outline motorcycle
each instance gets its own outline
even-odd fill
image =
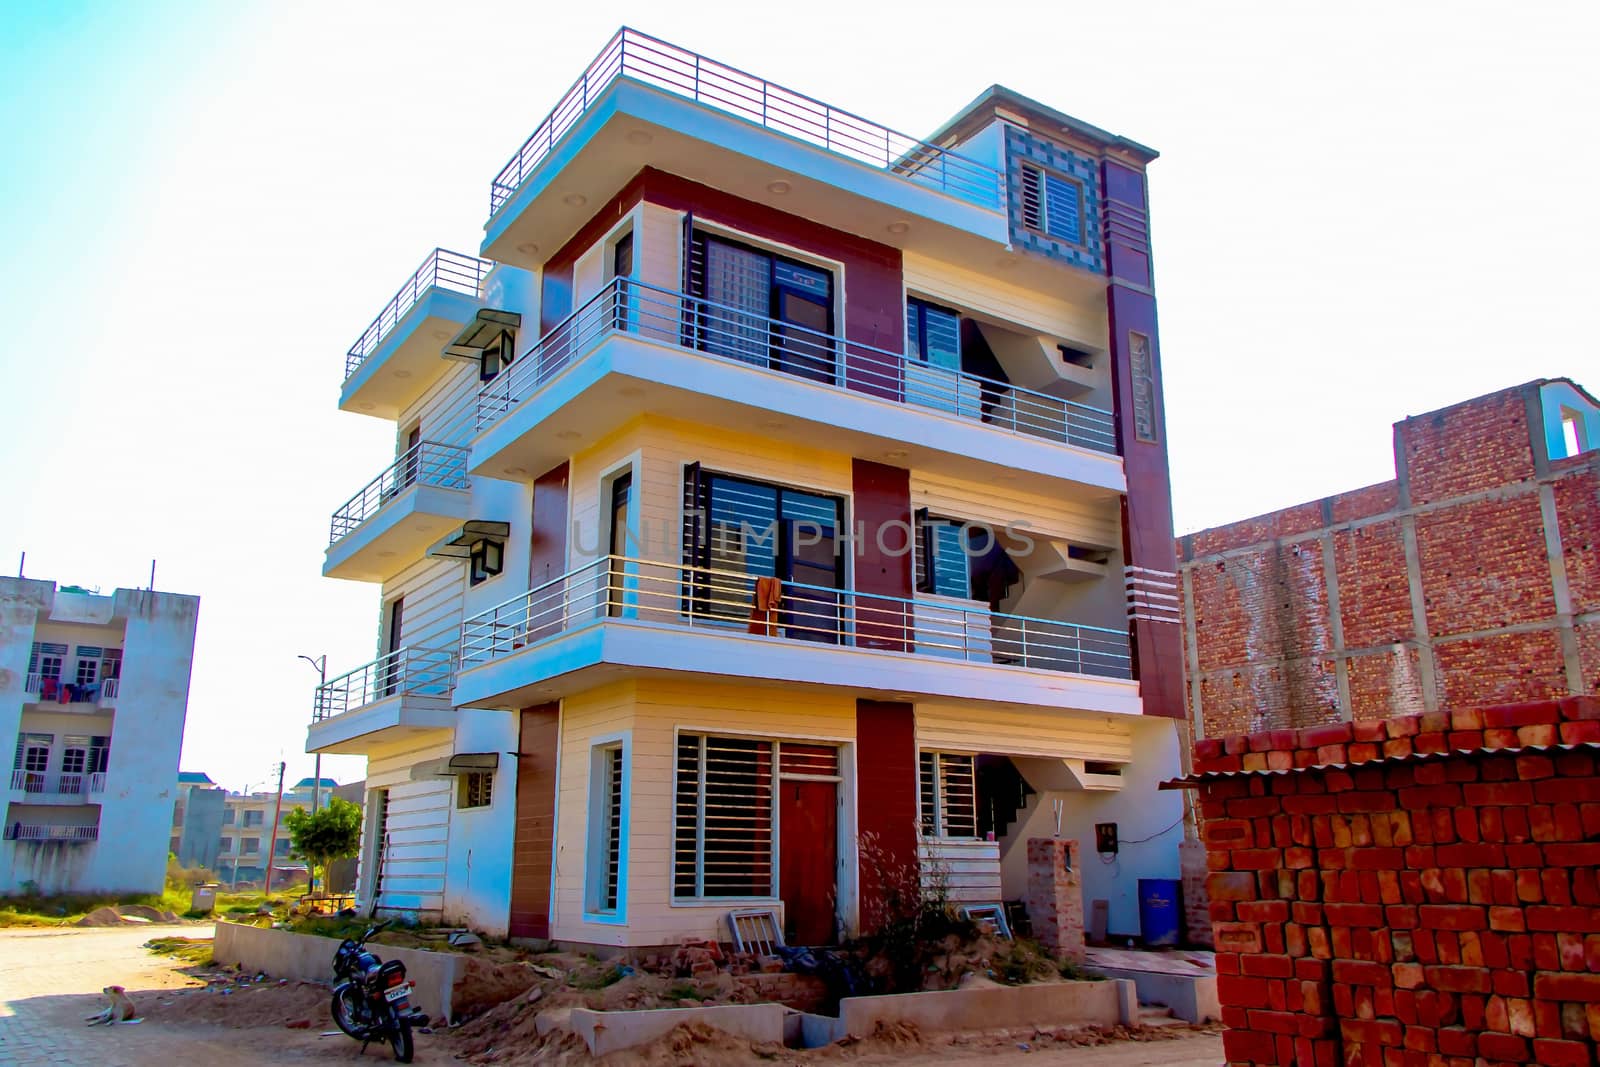
[[[409,998],[415,987],[407,980],[404,964],[397,960],[384,962],[365,948],[366,941],[391,924],[385,921],[366,930],[359,940],[343,939],[334,957],[335,987],[332,994],[331,1013],[338,1028],[350,1037],[363,1043],[362,1052],[372,1041],[388,1042],[398,1063],[411,1063],[414,1055],[412,1028],[427,1026],[428,1015],[411,1008]]]

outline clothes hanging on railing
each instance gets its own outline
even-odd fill
[[[749,633],[777,636],[777,626],[776,613],[782,598],[782,584],[776,577],[759,577],[755,580],[753,593],[754,605],[750,616]]]

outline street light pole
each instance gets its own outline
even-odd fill
[[[314,758],[313,793],[312,814],[314,815],[320,810],[321,774],[321,754],[319,749]],[[320,690],[326,683],[326,654],[316,658],[302,654],[297,657],[306,661],[319,671],[318,699],[321,695]],[[315,894],[315,869],[309,870],[308,891]]]

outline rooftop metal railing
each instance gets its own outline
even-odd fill
[[[19,769],[12,772],[11,789],[41,795],[76,796],[105,792],[105,773],[70,772],[48,773]]]
[[[453,684],[455,665],[454,653],[450,650],[405,647],[322,684],[315,692],[313,722],[319,722],[397,695],[448,696]]]
[[[6,826],[4,830],[4,839],[14,841],[38,841],[89,842],[98,840],[98,825],[65,826],[61,825],[35,825],[15,823]]]
[[[491,217],[518,190],[565,134],[618,77],[626,77],[697,102],[986,208],[1000,208],[1003,180],[996,168],[873,122],[735,68],[624,27],[608,43],[494,179],[491,189]]]
[[[419,484],[451,489],[468,489],[470,483],[467,473],[468,449],[425,440],[411,448],[357,493],[333,514],[330,529],[330,546],[356,530],[390,500],[405,490]]]
[[[430,288],[435,287],[472,296],[481,296],[481,283],[495,264],[491,261],[442,249],[434,249],[351,347],[347,353],[345,379],[354,374],[405,314]]]
[[[1130,645],[1125,631],[959,606],[946,601],[916,600],[792,582],[782,583],[779,606],[766,612],[756,607],[756,577],[742,572],[606,555],[463,622],[459,660],[465,669],[588,624],[610,618],[714,628],[834,646],[902,651],[961,660],[1119,678],[1131,678]]]
[[[608,336],[619,332],[798,377],[818,384],[924,408],[1012,432],[1112,454],[1117,450],[1113,413],[996,380],[911,359],[901,353],[809,329],[730,306],[624,278],[615,279],[479,390],[477,422],[480,429],[491,425]]]

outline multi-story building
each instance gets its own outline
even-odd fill
[[[270,851],[274,868],[305,871],[305,862],[290,858],[291,842],[285,821],[291,811],[298,809],[311,810],[314,799],[319,808],[326,808],[339,783],[324,777],[318,791],[315,778],[306,777],[285,789],[280,800],[276,790],[226,794],[222,807],[216,869],[221,878],[231,884],[241,881],[255,882],[264,879]]]
[[[0,854],[0,894],[32,885],[45,892],[160,892],[163,888],[199,601],[195,596],[122,588],[106,596],[42,580],[0,578],[0,731],[16,740]]]
[[[725,933],[730,908],[773,907],[797,943],[824,943],[874,926],[896,879],[919,871],[964,901],[1020,900],[1026,890],[1026,838],[1056,833],[1108,846],[1083,869],[1086,898],[1108,900],[1111,931],[1137,934],[1137,878],[1177,877],[1182,801],[1154,785],[1179,769],[1182,666],[1144,173],[1155,152],[996,86],[927,139],[914,138],[639,33],[619,31],[494,180],[479,254],[432,251],[347,354],[340,408],[395,423],[395,460],[334,513],[324,575],[375,583],[382,593],[376,658],[318,690],[307,749],[368,757],[362,898],[511,935],[604,945],[651,945]]]
[[[204,772],[179,772],[169,848],[182,866],[215,869],[219,853],[223,815],[227,793],[219,787]]]
[[[1396,479],[1180,537],[1191,713],[1200,734],[1216,736],[1597,692],[1600,688],[1600,411],[1594,398],[1568,379],[1538,380],[1406,419],[1393,426]]]

